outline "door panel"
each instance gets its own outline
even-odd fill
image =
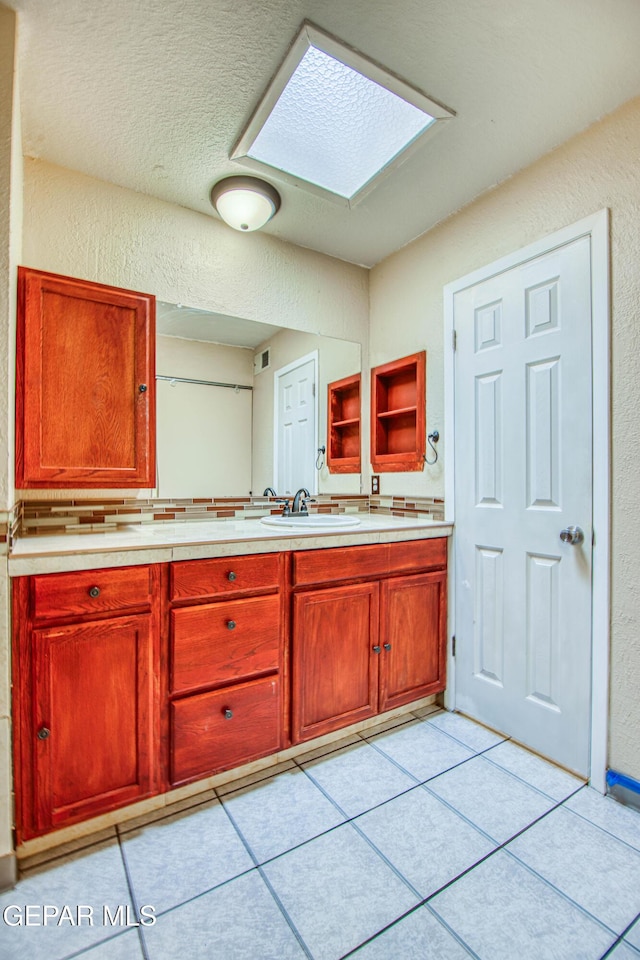
[[[372,651],[378,644],[378,584],[367,583],[343,588],[330,588],[294,596],[293,659],[293,729],[296,742],[320,735],[375,715],[378,709],[378,673],[379,655]]]
[[[316,476],[315,463],[317,442],[316,437],[316,386],[315,382],[316,364],[314,360],[309,360],[282,374],[276,371],[277,395],[277,475],[275,479],[278,495],[292,496],[299,488],[304,487],[313,493],[316,489]]]
[[[387,580],[381,584],[381,651],[380,710],[388,710],[424,696],[443,690],[445,685],[446,655],[446,572]]]
[[[17,328],[16,411],[16,487],[152,487],[155,483],[155,301],[152,296],[19,267]]]
[[[83,818],[138,798],[151,789],[152,672],[149,616],[139,615],[134,617],[85,623],[71,626],[34,631],[34,694],[35,728],[39,733],[34,751],[36,783],[36,827],[41,830],[69,821]]]
[[[456,707],[580,773],[588,774],[590,704],[592,495],[590,238],[584,237],[460,291],[454,295],[454,318],[457,341],[455,377],[456,457]],[[561,542],[559,533],[571,524],[584,530],[584,544],[575,546]]]

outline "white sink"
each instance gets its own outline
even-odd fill
[[[354,516],[348,515],[314,514],[293,514],[288,516],[278,516],[262,517],[260,522],[268,526],[313,529],[328,531],[350,528],[360,525],[361,520]]]

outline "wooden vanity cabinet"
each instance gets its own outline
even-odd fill
[[[283,602],[285,553],[172,563],[170,567],[170,588],[168,682],[169,781],[172,787],[211,775],[275,752],[284,744],[284,658],[286,631]]]
[[[155,487],[155,300],[153,296],[21,267],[18,272],[16,391],[16,488]]]
[[[297,552],[293,555],[292,706],[292,742],[302,742],[445,689],[446,679],[446,538],[405,543]],[[348,578],[359,582],[343,585]]]
[[[159,734],[158,566],[135,567],[17,578],[14,582],[14,729],[18,841],[22,841],[59,827],[101,814],[151,795],[160,789],[155,755]]]

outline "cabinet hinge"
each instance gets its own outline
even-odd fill
[[[456,638],[454,634],[452,637],[452,655],[455,659],[456,653]]]
[[[456,351],[457,347],[457,335],[455,329],[452,332],[452,342],[453,350]]]

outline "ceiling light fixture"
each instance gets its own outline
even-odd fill
[[[276,214],[281,204],[280,193],[269,183],[256,177],[239,175],[227,177],[215,184],[211,191],[211,202],[222,219],[231,227],[242,232],[249,232],[260,229]]]

